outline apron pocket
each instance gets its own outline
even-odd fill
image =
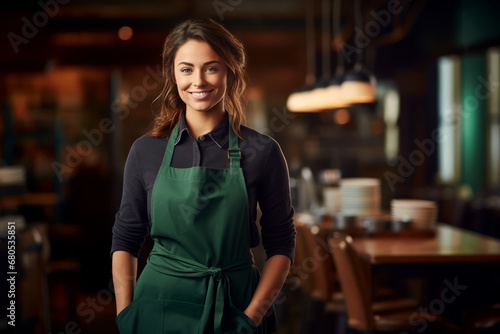
[[[151,299],[136,299],[119,313],[115,320],[121,334],[140,334],[145,333],[149,334],[172,333],[196,333],[199,321],[201,317],[204,305],[178,301]]]
[[[258,327],[252,319],[250,318],[243,312],[233,305],[230,305],[230,311],[229,318],[225,322],[228,327],[227,333],[234,334],[246,334],[255,333]]]
[[[164,305],[164,300],[146,299],[139,299],[133,301],[123,310],[118,315],[115,320],[121,334],[130,334],[145,333],[158,334],[163,333]]]
[[[133,301],[123,309],[120,312],[116,317],[115,319],[115,323],[118,325],[123,317],[128,313],[129,309],[133,307],[134,301]]]
[[[164,300],[164,318],[163,327],[165,333],[197,333],[199,322],[205,305],[179,301]]]

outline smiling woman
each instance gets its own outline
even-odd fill
[[[244,119],[244,95],[246,86],[245,56],[242,44],[221,25],[211,20],[189,20],[177,26],[166,39],[163,55],[163,88],[157,100],[159,110],[152,132],[136,140],[130,151],[125,168],[122,203],[113,228],[113,276],[118,314],[116,321],[121,333],[233,333],[274,333],[277,327],[273,303],[282,287],[294,257],[295,235],[287,165],[279,146],[273,139],[241,124]],[[261,274],[255,266],[251,249],[261,243],[256,220],[257,201],[262,212],[260,221],[262,242],[267,254],[267,261]],[[142,242],[149,231],[155,243],[146,266],[136,283],[137,258]]]
[[[201,134],[210,131],[224,116],[224,97],[227,85],[227,67],[222,60],[209,44],[203,41],[191,40],[180,47],[174,60],[175,66],[174,73],[179,95],[186,105],[186,117],[191,118],[212,118],[207,113],[213,114],[213,120],[217,123],[213,124],[202,124],[204,129],[195,129],[187,124],[191,134],[196,138]],[[196,114],[199,111],[200,115]]]
[[[178,122],[183,111],[187,109],[180,90],[184,88],[185,81],[179,81],[179,70],[186,74],[193,73],[200,79],[208,79],[208,75],[201,75],[201,65],[215,65],[204,69],[209,71],[222,70],[216,77],[224,81],[225,90],[222,94],[224,98],[222,106],[231,116],[231,126],[240,136],[240,125],[245,121],[245,91],[247,87],[246,57],[242,43],[221,25],[211,20],[203,20],[193,21],[189,20],[180,24],[167,38],[163,50],[163,75],[165,79],[164,86],[156,101],[159,106],[159,112],[155,120],[155,125],[151,133],[155,137],[167,137]],[[204,64],[213,61],[218,61],[218,64]],[[184,66],[179,68],[181,62],[185,62]],[[192,90],[199,93],[202,89]],[[197,83],[191,81],[191,86]]]

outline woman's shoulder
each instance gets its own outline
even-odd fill
[[[275,148],[279,148],[279,145],[275,139],[268,135],[246,126],[243,125],[240,127],[241,131],[241,137],[245,140],[245,144],[253,147],[257,147],[262,148],[263,145],[268,149]]]
[[[159,138],[147,133],[138,138],[134,141],[134,145],[142,146],[146,145],[159,145],[168,141],[166,138]]]
[[[142,156],[146,155],[147,156],[153,154],[157,152],[161,152],[165,150],[168,140],[165,138],[161,138],[155,137],[150,134],[145,134],[135,140],[132,146],[130,151],[137,155]]]
[[[283,154],[280,146],[277,141],[270,136],[245,126],[241,126],[241,137],[245,140],[240,142],[240,146],[243,154],[247,156],[247,160],[251,161],[258,165],[269,163],[269,160],[283,160]]]

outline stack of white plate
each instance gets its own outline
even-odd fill
[[[423,200],[399,199],[391,200],[391,213],[394,220],[408,219],[411,220],[411,225],[412,229],[434,229],[436,223],[437,213],[437,206],[436,202]]]
[[[5,167],[0,167],[0,186],[25,185],[26,171],[24,166],[7,166]]]
[[[380,180],[372,178],[349,178],[347,179],[342,179],[340,183],[341,187],[341,210],[344,215],[367,216],[375,216],[380,214],[381,201],[380,186]]]
[[[324,187],[323,190],[323,205],[327,213],[333,216],[341,211],[341,192],[339,187]]]

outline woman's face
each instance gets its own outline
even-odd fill
[[[224,97],[227,86],[227,67],[223,61],[207,42],[195,40],[189,40],[178,49],[174,61],[174,75],[180,97],[186,104],[186,108],[187,112],[198,111],[198,112],[219,111],[224,111]]]

